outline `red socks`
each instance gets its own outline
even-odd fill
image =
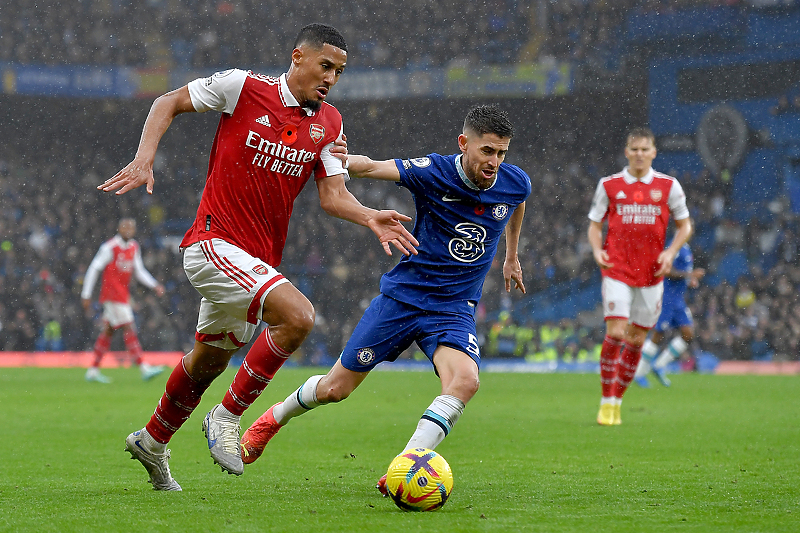
[[[262,392],[278,370],[291,355],[276,345],[267,330],[259,336],[243,362],[222,402],[223,406],[235,415],[241,415],[244,411]],[[175,368],[168,379],[165,392],[146,427],[149,434],[158,442],[167,443],[174,434],[189,417],[200,402],[202,395],[211,383],[203,384],[197,382],[190,377],[181,361]]]
[[[603,341],[600,356],[600,367],[602,394],[603,398],[609,398],[614,396],[615,387],[617,378],[617,371],[620,354],[620,350],[623,345],[622,341],[606,335]]]
[[[642,354],[642,347],[638,347],[626,344],[624,344],[620,355],[620,359],[618,369],[617,384],[615,392],[616,397],[621,399],[632,381],[635,375],[636,370]]]
[[[130,329],[126,329],[123,334],[124,343],[126,348],[133,358],[136,364],[139,365],[142,363],[142,348],[135,330]],[[105,328],[99,335],[93,348],[94,360],[93,366],[98,367],[105,353],[111,348],[112,336],[106,334]]]
[[[273,340],[267,328],[257,339],[246,356],[221,404],[232,413],[240,416],[260,395],[280,368],[291,354],[279,347]]]
[[[140,365],[142,362],[142,348],[138,340],[138,336],[134,330],[130,329],[124,331],[124,343],[128,351],[133,357],[136,365]]]
[[[189,417],[200,402],[202,394],[210,384],[201,384],[193,380],[186,371],[182,360],[174,369],[167,382],[165,392],[146,427],[149,434],[158,442],[167,443],[174,434]]]
[[[93,367],[98,367],[104,355],[110,348],[112,338],[103,330],[98,337],[95,343],[93,348],[94,358]]]

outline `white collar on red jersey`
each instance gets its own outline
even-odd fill
[[[654,172],[651,166],[648,171],[643,178],[639,179],[631,175],[628,170],[628,167],[626,166],[623,171],[624,180],[629,184],[632,184],[638,182],[649,184],[652,182],[654,176]]]
[[[280,83],[281,97],[283,102],[286,107],[298,107],[301,105],[299,103],[291,92],[286,81],[286,72],[280,76]],[[306,112],[307,116],[312,116],[316,113],[309,108],[305,107],[302,109]]]
[[[134,242],[135,242],[133,238],[130,239],[126,241],[126,240],[121,237],[121,235],[117,234],[116,234],[114,238],[119,246],[126,249],[131,246],[132,246]]]

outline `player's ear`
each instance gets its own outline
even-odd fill
[[[292,62],[295,67],[299,66],[304,54],[300,47],[293,49],[292,54]]]
[[[467,148],[467,144],[469,139],[466,133],[463,133],[459,135],[458,140],[459,147],[462,152],[466,152]]]

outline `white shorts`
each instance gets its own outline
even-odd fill
[[[109,324],[112,328],[116,329],[127,324],[132,324],[134,321],[134,317],[131,305],[126,303],[112,302],[108,301],[103,303],[103,310],[102,319]]]
[[[239,248],[220,239],[215,238],[193,244],[184,250],[184,269],[190,282],[202,296],[197,326],[196,341],[227,350],[235,350],[247,344],[255,332],[260,320],[264,299],[275,287],[289,282],[277,270]]]
[[[624,283],[605,276],[602,283],[602,294],[604,315],[605,319],[625,319],[637,326],[648,329],[652,328],[656,323],[660,315],[663,295],[663,282],[647,287],[631,287]]]

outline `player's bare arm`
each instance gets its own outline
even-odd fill
[[[590,220],[587,236],[593,252],[593,257],[600,268],[604,269],[612,267],[614,263],[610,263],[609,256],[602,246],[602,233],[603,229],[602,222],[598,222]]]
[[[672,270],[665,276],[670,279],[681,280],[685,280],[688,286],[692,288],[699,286],[699,281],[705,274],[705,269],[697,268],[686,271]]]
[[[670,271],[675,258],[679,250],[688,240],[691,236],[693,230],[690,218],[687,218],[679,220],[675,220],[677,231],[675,236],[669,247],[659,254],[657,262],[659,266],[658,270],[655,272],[655,276],[662,276],[667,275]]]
[[[704,276],[706,272],[705,269],[700,268],[696,268],[691,271],[688,283],[689,288],[695,288],[699,287],[700,281]]]
[[[317,184],[321,207],[330,215],[339,218],[370,228],[378,237],[387,255],[392,255],[390,244],[396,248],[405,255],[417,254],[416,246],[420,244],[409,231],[403,226],[402,222],[409,222],[411,218],[392,210],[376,210],[363,206],[346,188],[343,174],[317,179]]]
[[[348,167],[348,172],[352,177],[396,181],[400,181],[400,174],[394,160],[375,161],[366,156],[360,155],[347,155]]]
[[[136,155],[131,162],[111,178],[96,188],[105,192],[116,191],[117,196],[122,194],[146,184],[146,189],[149,194],[153,194],[154,180],[152,168],[159,141],[170,125],[176,115],[186,112],[195,112],[187,85],[159,97],[154,101],[144,125]]]
[[[526,292],[523,282],[523,276],[521,267],[518,256],[518,246],[525,209],[525,202],[522,202],[515,210],[512,214],[506,227],[506,252],[503,270],[506,292],[511,292],[511,281],[513,280],[517,289],[519,289],[524,295]]]

